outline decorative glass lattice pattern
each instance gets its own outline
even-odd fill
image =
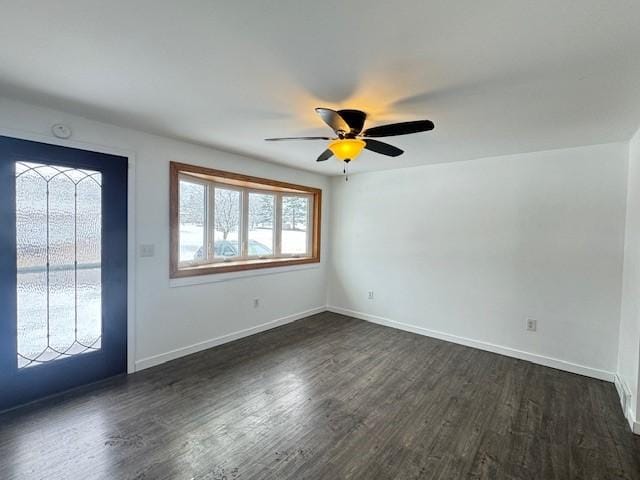
[[[17,316],[17,359],[19,369],[101,349],[102,332],[101,277],[102,201],[101,173],[94,171],[16,161]]]

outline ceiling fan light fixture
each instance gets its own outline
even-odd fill
[[[361,153],[367,143],[360,139],[339,139],[332,142],[328,145],[329,150],[339,159],[343,161],[346,160],[353,160]]]

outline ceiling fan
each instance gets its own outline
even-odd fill
[[[326,124],[335,132],[336,137],[319,136],[315,137],[299,137],[267,138],[266,141],[309,140],[325,140],[330,141],[325,151],[317,158],[317,162],[326,161],[334,155],[347,164],[354,159],[365,149],[381,154],[393,157],[401,155],[404,151],[389,144],[373,139],[373,137],[383,137],[403,135],[429,131],[434,128],[434,123],[429,120],[420,120],[390,124],[374,127],[363,130],[366,117],[366,113],[360,110],[346,109],[336,111],[326,108],[316,108],[315,110]]]

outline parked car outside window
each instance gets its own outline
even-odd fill
[[[214,248],[215,256],[222,257],[233,257],[239,255],[239,248],[237,240],[219,240],[214,243]],[[273,254],[270,248],[265,245],[254,240],[249,240],[248,245],[248,256],[265,256]],[[194,260],[198,261],[203,258],[203,250],[201,246],[194,255]]]

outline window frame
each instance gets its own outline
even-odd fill
[[[220,263],[228,263],[232,261],[239,261],[245,259],[243,254],[245,249],[244,239],[245,225],[246,221],[243,218],[245,207],[245,195],[242,189],[237,187],[221,184],[217,182],[209,182],[205,181],[208,184],[207,189],[209,212],[206,219],[210,236],[207,239],[207,253],[204,264],[209,265]],[[238,240],[236,248],[236,253],[240,249],[241,255],[226,257],[224,255],[220,257],[215,257],[215,217],[216,213],[215,204],[215,188],[239,192],[239,205]],[[209,243],[210,237],[213,237],[213,243]]]
[[[248,188],[245,195],[246,201],[246,208],[243,213],[246,219],[243,223],[247,235],[243,235],[243,239],[246,243],[246,251],[245,260],[251,260],[260,259],[264,260],[280,258],[275,255],[279,250],[279,246],[278,242],[279,234],[277,226],[278,213],[277,211],[279,203],[277,192],[270,191],[253,188]],[[272,255],[249,255],[248,251],[250,243],[248,226],[249,218],[249,196],[252,194],[268,194],[274,196],[274,210],[272,222]]]
[[[299,258],[300,254],[282,253],[282,240],[281,236],[283,231],[282,226],[283,215],[282,210],[284,197],[308,197],[307,212],[307,217],[309,220],[308,224],[313,230],[313,198],[307,195],[284,192],[279,195],[279,196],[276,208],[280,209],[280,215],[275,217],[280,219],[277,231],[279,236],[278,239],[278,251],[280,254],[280,258]],[[311,235],[307,235],[307,253],[312,251]]]
[[[321,189],[235,173],[175,162],[170,162],[170,278],[182,278],[192,276],[313,263],[320,263],[321,213],[322,193]],[[202,261],[180,262],[180,180],[205,185],[205,215],[203,257]],[[215,187],[240,191],[240,223],[238,227],[238,243],[241,255],[223,258],[214,256],[214,242],[209,241],[215,229]],[[249,247],[249,197],[251,193],[274,195],[273,255],[248,255]],[[307,251],[306,255],[281,253],[282,239],[282,200],[283,196],[298,196],[308,198],[308,209]]]
[[[204,190],[203,213],[205,225],[203,225],[202,242],[203,252],[208,244],[210,232],[207,231],[206,224],[206,220],[208,216],[211,205],[208,195],[208,190],[206,181],[196,178],[190,177],[186,180],[180,175],[177,180],[178,182],[178,193],[180,189],[179,184],[182,180],[198,185],[203,186]],[[194,261],[190,262],[192,266],[202,265],[205,261]],[[177,207],[178,213],[178,225],[179,227],[180,205],[178,196],[178,203]],[[206,260],[208,254],[203,255],[203,259]],[[177,259],[179,263],[179,250]]]

